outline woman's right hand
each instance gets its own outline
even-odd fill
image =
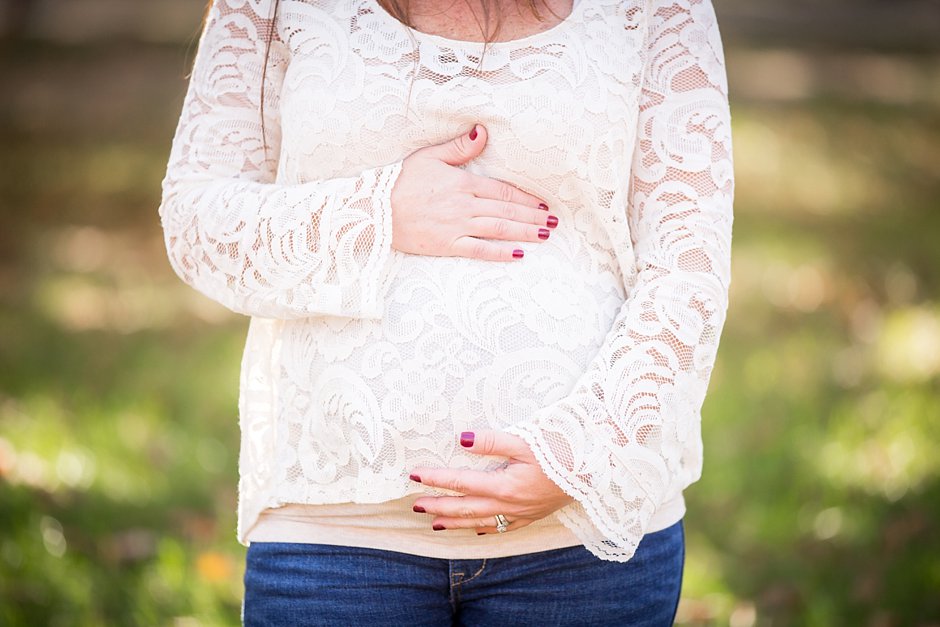
[[[404,253],[434,256],[456,256],[495,261],[509,261],[522,257],[522,250],[509,245],[501,245],[482,238],[536,242],[544,241],[557,224],[557,217],[550,215],[544,201],[513,186],[495,179],[470,173],[458,167],[478,156],[486,145],[487,135],[484,126],[476,125],[471,131],[442,144],[419,149],[404,160],[401,171],[391,194],[393,231],[392,247]]]

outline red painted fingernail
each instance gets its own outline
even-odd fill
[[[476,126],[474,126],[470,132],[469,135],[469,139],[474,142],[478,135],[476,128]]]
[[[472,447],[474,443],[475,435],[473,432],[462,432],[460,436],[460,445],[466,448]]]
[[[546,211],[548,211],[549,207],[544,203],[540,203],[538,206],[539,209]]]
[[[421,483],[421,477],[415,474],[410,474],[409,478],[413,481],[420,483]]]
[[[432,526],[432,530],[435,531],[439,531],[444,530],[447,528],[442,525],[438,524]]]
[[[521,259],[524,255],[524,251],[520,249],[514,249],[513,252],[513,258],[517,259]]]
[[[558,218],[557,217],[553,215],[549,215],[547,219],[547,225],[549,228],[553,228],[557,227],[558,222]]]
[[[418,505],[414,505],[413,507],[413,511],[417,513],[426,513],[426,509]]]
[[[544,240],[549,238],[550,232],[548,229],[540,228],[538,232],[538,238]]]

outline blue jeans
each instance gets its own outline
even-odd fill
[[[673,623],[680,592],[685,553],[683,525],[681,520],[669,528],[644,536],[633,559],[625,563],[602,561],[580,546],[494,559],[452,560],[422,557],[403,553],[363,548],[297,543],[252,543],[248,549],[243,617],[246,627],[275,625],[296,626],[501,626],[611,625],[663,627]]]

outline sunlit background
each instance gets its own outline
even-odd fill
[[[883,627],[940,624],[940,140],[940,2],[889,0],[715,0],[725,41],[732,96],[737,183],[731,308],[704,413],[706,463],[703,479],[688,491],[688,558],[679,625],[854,625]],[[244,550],[234,539],[237,444],[237,378],[247,319],[230,313],[179,282],[167,263],[156,210],[173,128],[178,116],[203,8],[201,0],[0,0],[0,217],[0,625],[230,625],[238,623]]]

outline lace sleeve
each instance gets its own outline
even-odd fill
[[[382,314],[382,300],[394,271],[390,192],[402,166],[400,162],[363,171],[359,176],[296,184],[275,184],[280,138],[279,95],[290,52],[270,24],[275,17],[273,0],[215,0],[208,15],[172,148],[159,211],[171,266],[186,283],[236,312],[259,317],[298,318],[321,314],[378,319]],[[263,110],[261,104],[263,77],[265,81]]]
[[[656,509],[701,476],[700,413],[726,313],[729,283],[733,185],[729,113],[722,49],[711,0],[652,0],[637,141],[634,156],[628,216],[636,257],[636,281],[595,358],[569,395],[509,429],[529,443],[546,474],[576,500],[557,514],[597,557],[615,561],[630,560]]]

